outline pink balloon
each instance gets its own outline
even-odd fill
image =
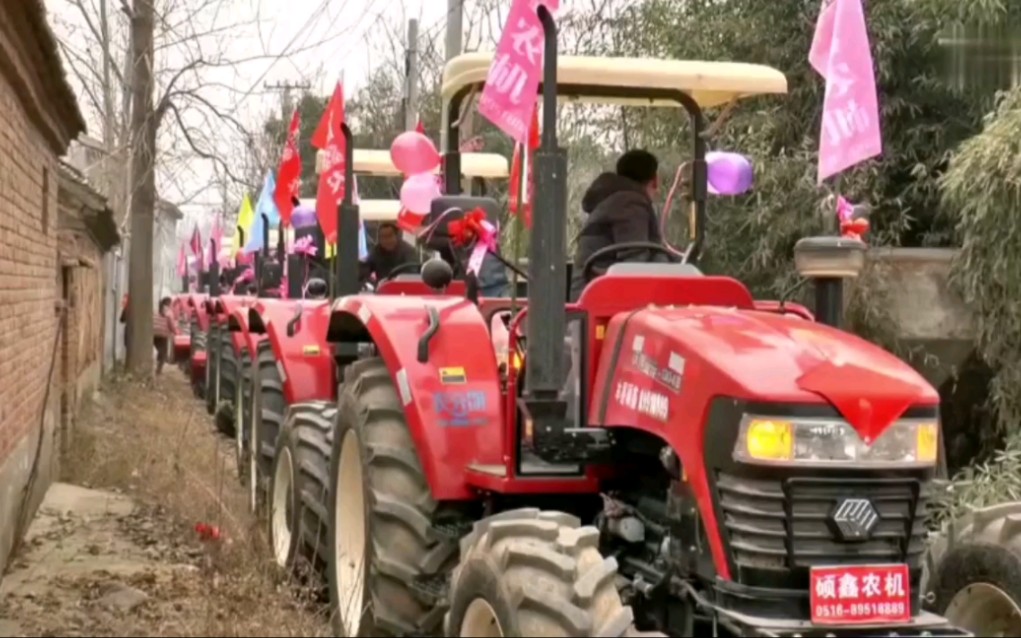
[[[392,143],[390,151],[392,161],[396,168],[407,176],[413,176],[420,173],[429,173],[438,167],[440,163],[440,156],[433,142],[425,135],[416,131],[407,131],[397,136]]]
[[[402,186],[400,194],[400,201],[403,207],[413,213],[421,215],[430,213],[432,201],[442,195],[439,186],[434,176],[426,172],[409,175]]]

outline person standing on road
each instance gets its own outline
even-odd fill
[[[160,301],[158,310],[153,316],[153,341],[157,354],[156,375],[161,374],[163,366],[167,362],[170,342],[174,334],[173,317],[171,311],[172,301],[170,297],[165,297]]]

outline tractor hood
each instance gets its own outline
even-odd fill
[[[774,313],[702,306],[682,308],[652,308],[639,312],[631,318],[626,332],[630,335],[643,335],[647,355],[663,359],[678,354],[686,358],[684,387],[713,384],[717,387],[701,387],[702,391],[758,402],[781,403],[829,403],[868,441],[876,438],[911,406],[939,404],[939,394],[913,368],[892,354],[852,334],[793,316]]]

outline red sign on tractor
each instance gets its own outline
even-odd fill
[[[910,621],[911,615],[909,570],[906,565],[819,567],[811,569],[810,584],[811,619],[813,623],[832,625],[901,623]]]

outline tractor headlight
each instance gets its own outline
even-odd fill
[[[742,420],[734,454],[735,460],[759,464],[844,465],[861,466],[896,465],[930,466],[936,463],[939,445],[939,423],[931,419],[902,419],[897,421],[870,445],[865,443],[850,424],[839,418],[792,418],[746,415]]]

